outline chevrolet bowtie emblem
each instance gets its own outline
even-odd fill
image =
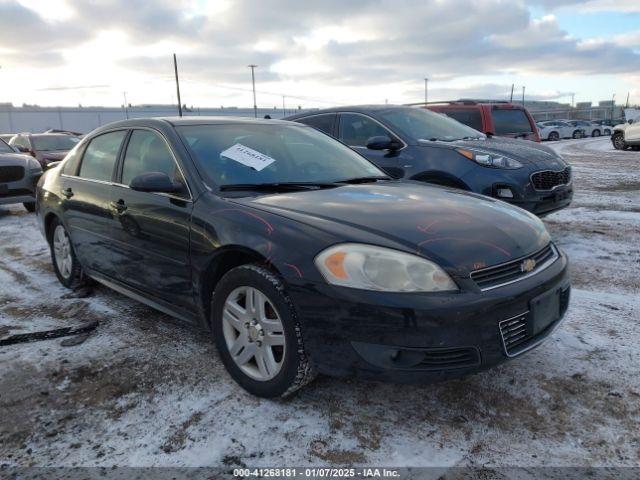
[[[521,263],[520,268],[523,273],[527,273],[532,271],[535,267],[537,262],[533,259],[526,259]]]

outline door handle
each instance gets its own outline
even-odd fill
[[[70,187],[65,189],[64,189],[61,191],[62,195],[66,197],[67,199],[71,198],[74,194],[71,188]]]
[[[127,206],[124,200],[121,199],[116,202],[111,202],[111,206],[119,213],[123,213],[127,208]]]

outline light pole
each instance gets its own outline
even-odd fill
[[[128,111],[126,93],[126,91],[123,91],[124,106],[125,116],[127,120],[129,118]]]
[[[428,78],[426,77],[424,78],[425,86],[425,91],[424,96],[425,98],[424,103],[427,104],[428,102]]]
[[[286,117],[286,110],[285,101],[285,97],[283,94],[282,98],[283,114],[283,118]]]
[[[256,100],[255,79],[255,72],[254,74],[255,68],[259,65],[251,64],[247,67],[251,68],[252,84],[253,94],[253,98],[254,106],[253,104],[254,112],[254,117],[257,118],[257,104]]]
[[[176,54],[174,52],[173,57],[174,65],[174,69],[176,85],[177,94],[178,108],[179,117],[182,117],[182,109],[180,92],[179,83],[178,71]]]

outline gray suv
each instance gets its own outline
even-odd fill
[[[19,203],[23,203],[24,207],[30,212],[35,212],[35,188],[37,181],[43,172],[40,164],[36,159],[29,155],[18,154],[12,147],[2,140],[0,140],[0,205]]]

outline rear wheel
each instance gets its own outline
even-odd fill
[[[50,245],[52,260],[54,271],[59,281],[67,288],[75,288],[83,285],[83,276],[82,269],[73,249],[68,233],[65,228],[59,220],[54,219],[50,227]]]
[[[582,132],[579,130],[575,130],[573,133],[572,138],[574,139],[578,139],[583,137]]]
[[[611,134],[611,130],[609,129],[605,129],[604,132],[605,135],[610,136]]]
[[[601,134],[600,130],[597,129],[593,131],[592,134],[593,137],[599,137]]]
[[[549,133],[548,140],[553,141],[558,141],[560,138],[559,133],[555,131]]]
[[[286,291],[283,281],[270,271],[260,265],[244,265],[231,270],[220,280],[213,295],[211,319],[215,342],[226,369],[237,383],[249,392],[257,396],[268,398],[288,396],[311,381],[315,375],[303,345],[301,330],[293,304]]]
[[[617,132],[619,133],[615,133],[612,137],[612,142],[615,149],[620,150],[625,150],[627,147],[626,143],[624,139],[624,134],[621,132]]]
[[[23,203],[23,205],[26,210],[31,213],[35,212],[36,207],[35,202],[27,202]]]

